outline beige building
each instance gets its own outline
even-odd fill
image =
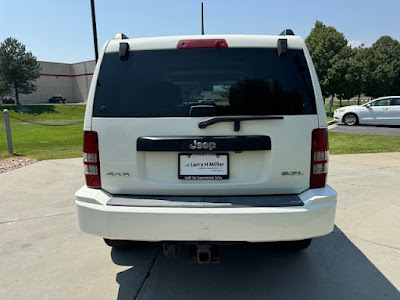
[[[42,68],[40,76],[36,81],[37,91],[27,95],[23,94],[20,95],[20,103],[25,104],[48,103],[49,98],[53,96],[61,96],[66,99],[68,103],[79,102],[86,102],[89,89],[95,65],[95,61],[88,61],[71,64],[47,62],[39,61]]]

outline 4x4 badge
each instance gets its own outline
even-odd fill
[[[108,172],[107,175],[110,176],[116,176],[120,177],[123,176],[128,177],[131,175],[127,172],[122,172],[124,173],[116,172]]]
[[[197,142],[197,140],[194,140],[192,144],[189,145],[190,149],[193,150],[208,150],[212,151],[212,150],[216,149],[216,143],[214,142]]]
[[[300,171],[282,171],[281,174],[282,176],[286,176],[290,175],[288,176],[299,175],[303,175],[305,174]]]

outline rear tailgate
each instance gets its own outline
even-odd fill
[[[315,115],[308,116],[287,116],[283,119],[273,120],[242,121],[240,133],[234,132],[232,123],[218,123],[203,129],[198,129],[198,122],[205,118],[178,118],[173,120],[169,118],[135,118],[131,119],[103,118],[93,118],[92,129],[98,133],[101,167],[101,180],[103,189],[114,194],[159,195],[240,195],[300,193],[309,187],[311,150],[311,134],[314,128],[318,128],[318,121]],[[137,145],[139,137],[164,137],[168,138],[185,137],[189,139],[193,137],[202,137],[235,136],[269,136],[271,143],[271,150],[244,151],[239,153],[232,151],[218,151],[218,146],[212,151],[206,153],[227,153],[229,157],[229,179],[215,180],[183,180],[178,178],[178,154],[183,153],[205,153],[196,151],[191,151],[189,143],[186,151],[137,151]]]

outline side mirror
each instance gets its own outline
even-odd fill
[[[367,105],[366,103],[366,108],[369,108],[373,105],[369,103]]]

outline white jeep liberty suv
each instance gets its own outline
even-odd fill
[[[76,203],[80,227],[82,231],[103,237],[110,246],[120,246],[124,241],[171,242],[283,242],[295,249],[305,249],[313,238],[325,235],[333,230],[337,198],[336,192],[326,184],[328,160],[328,133],[323,99],[314,66],[304,42],[290,30],[285,30],[280,36],[229,35],[203,35],[129,39],[121,33],[105,44],[95,69],[89,93],[84,124],[84,160],[86,184],[76,192]]]

